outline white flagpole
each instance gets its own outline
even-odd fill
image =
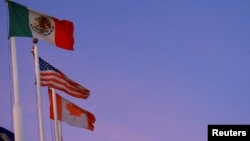
[[[59,134],[59,141],[63,141],[62,132],[61,121],[58,120],[58,126],[59,132],[58,130]]]
[[[56,141],[60,141],[59,133],[58,124],[58,119],[57,104],[55,90],[54,88],[51,88],[52,92],[53,108],[54,106],[53,110],[54,114],[54,123],[55,133],[55,137]]]
[[[39,59],[37,45],[36,45],[38,41],[38,39],[34,38],[33,41],[34,45],[32,49],[32,50],[34,54],[35,65],[36,79],[36,84],[37,100],[38,115],[39,125],[39,131],[40,141],[44,141],[44,133],[43,116],[43,112],[41,95],[40,84],[40,74],[39,63]]]
[[[14,97],[13,112],[14,130],[15,141],[23,141],[23,124],[22,113],[22,109],[21,105],[19,101],[19,93],[18,76],[18,71],[17,73],[18,68],[17,61],[16,50],[15,37],[10,37],[11,48],[12,64],[12,72],[13,78],[12,76],[13,81]]]

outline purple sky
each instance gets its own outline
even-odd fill
[[[63,137],[64,141],[78,140],[89,141],[178,141],[182,140],[191,141],[207,141],[207,124],[250,124],[250,7],[250,0],[211,0],[207,1],[197,0],[110,0],[63,1],[59,0],[42,1],[20,0],[18,2],[33,9],[56,17],[60,19],[67,19],[74,22],[75,52],[60,49],[40,39],[38,45],[40,56],[54,66],[62,71],[68,76],[77,82],[90,89],[91,93],[90,97],[86,100],[79,99],[71,97],[57,90],[59,94],[83,108],[96,115],[95,132],[62,123]],[[28,141],[39,140],[37,114],[34,64],[31,52],[32,39],[17,37],[16,41],[18,64],[20,101],[23,109],[24,139]],[[0,9],[0,63],[1,67],[0,76],[0,125],[12,131],[12,102],[11,57],[7,38],[8,28],[8,13],[5,3],[1,0]],[[49,118],[49,102],[46,88],[42,86],[43,110],[46,141],[52,141],[52,123]]]

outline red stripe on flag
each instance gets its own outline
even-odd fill
[[[60,98],[57,94],[56,97],[56,101],[57,105],[56,103],[57,107],[58,119],[59,120],[61,121],[62,117],[62,101],[61,96]],[[51,89],[48,88],[49,97],[50,103],[50,119],[54,119],[54,113],[53,108],[54,110],[53,102],[52,93]]]
[[[73,46],[74,44],[74,36],[73,38],[74,27],[73,22],[66,20],[58,20],[57,18],[53,17],[52,17],[55,23],[55,42],[56,46],[57,46],[64,49],[70,50],[74,50]]]
[[[93,131],[94,129],[94,125],[92,124],[94,124],[96,120],[94,115],[91,113],[87,111],[86,110],[86,114],[88,119],[88,128],[87,126],[88,129]]]

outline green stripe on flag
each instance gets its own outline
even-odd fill
[[[29,26],[29,10],[24,6],[16,3],[12,1],[8,1],[9,17],[9,36],[19,36],[32,37],[32,33]]]

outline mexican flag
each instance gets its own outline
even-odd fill
[[[8,0],[7,0],[9,13],[9,36],[11,37],[16,36],[27,37],[31,37],[41,39],[43,39],[48,42],[58,47],[69,50],[73,50],[74,40],[73,34],[74,30],[74,26],[72,22],[67,20],[60,20],[54,17],[44,14],[35,11],[28,8],[27,7],[12,1]]]

